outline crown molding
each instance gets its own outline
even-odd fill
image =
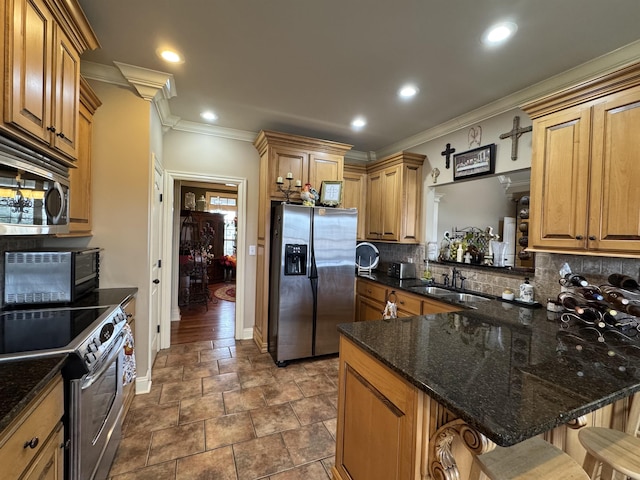
[[[487,119],[520,107],[523,104],[601,75],[609,73],[620,68],[637,62],[640,57],[640,40],[639,40],[566,71],[479,108],[452,119],[437,126],[392,144],[377,151],[376,154],[381,157],[400,151],[407,150],[480,122]]]
[[[140,96],[146,100],[151,101],[160,93],[162,98],[168,99],[177,95],[174,78],[172,74],[158,71],[136,66],[114,61],[113,62],[127,80],[136,90]]]
[[[172,128],[174,130],[213,136],[235,140],[249,142],[254,142],[259,133],[243,130],[228,128],[193,122],[183,120],[179,120]]]

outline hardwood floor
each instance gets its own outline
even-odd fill
[[[210,284],[209,289],[212,293],[213,301],[209,302],[208,308],[201,304],[197,304],[181,308],[181,321],[171,323],[171,345],[181,344],[207,340],[216,340],[234,338],[235,331],[235,302],[215,299],[213,292],[221,286],[233,286],[231,283]]]

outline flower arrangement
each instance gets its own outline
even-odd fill
[[[221,264],[226,268],[230,268],[235,269],[236,267],[236,257],[233,255],[224,255],[220,260]]]

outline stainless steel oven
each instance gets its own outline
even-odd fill
[[[65,415],[64,420],[66,445],[65,480],[106,480],[121,436],[123,394],[124,330],[126,323],[126,314],[119,305],[97,307],[14,310],[0,312],[0,362],[19,359],[38,358],[67,353],[68,357],[62,371],[65,382]]]
[[[79,480],[90,479],[106,479],[121,436],[121,424],[120,417],[123,404],[122,380],[123,376],[123,348],[124,338],[121,333],[112,344],[109,351],[105,353],[104,360],[95,366],[95,370],[70,381],[70,405],[69,418],[71,447],[70,456],[70,478]]]

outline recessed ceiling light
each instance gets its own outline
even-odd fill
[[[504,42],[512,36],[517,30],[517,25],[512,22],[504,22],[497,24],[488,29],[483,37],[483,43],[491,46],[500,44]]]
[[[180,54],[175,51],[166,49],[159,51],[160,56],[166,61],[172,63],[179,63],[183,62],[183,59]]]
[[[206,120],[209,121],[213,121],[217,119],[218,118],[216,114],[210,111],[206,111],[201,113],[201,117]]]
[[[365,126],[366,126],[366,120],[362,117],[356,117],[351,123],[351,125],[352,127],[357,129],[362,128]]]
[[[416,86],[408,84],[408,85],[403,86],[398,92],[399,96],[404,99],[408,99],[414,97],[419,91],[419,90]]]

